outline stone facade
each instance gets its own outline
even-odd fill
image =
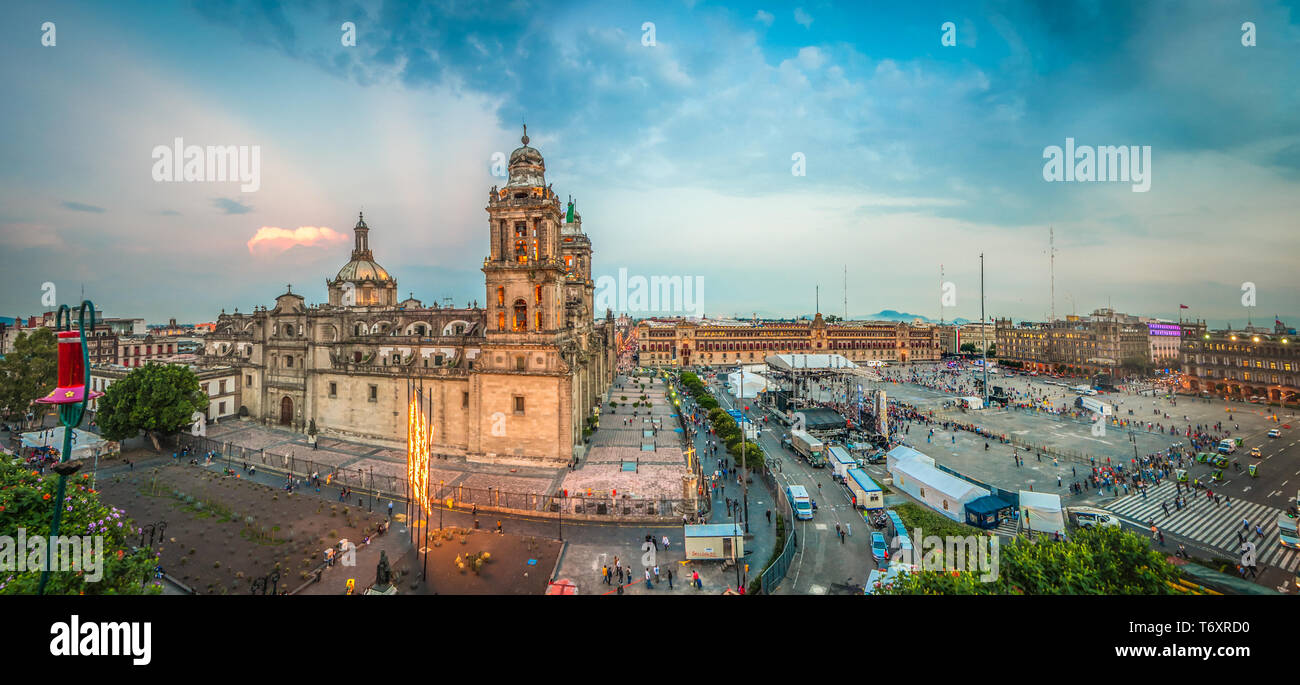
[[[204,343],[205,363],[236,365],[244,376],[242,412],[261,422],[306,431],[313,423],[321,434],[356,438],[397,447],[405,446],[410,385],[422,386],[430,405],[434,452],[484,461],[564,465],[583,442],[583,429],[613,377],[616,328],[609,314],[596,323],[592,309],[591,246],[572,203],[562,213],[558,197],[544,181],[545,161],[524,135],[523,145],[511,155],[509,183],[488,193],[489,254],[483,263],[487,303],[460,308],[425,304],[413,298],[396,302],[396,279],[375,262],[364,217],[357,222],[352,258],[328,284],[328,303],[309,307],[292,289],[250,314],[221,314]]]
[[[826,323],[819,313],[810,321],[782,322],[756,322],[676,319],[652,319],[639,322],[636,329],[639,365],[650,367],[668,366],[761,364],[767,356],[776,354],[823,353],[840,354],[855,362],[874,360],[902,363],[937,360],[943,355],[941,327],[933,325],[890,322],[854,321],[842,323]]]

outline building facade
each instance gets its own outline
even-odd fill
[[[210,421],[237,416],[240,404],[241,390],[240,386],[241,378],[239,371],[230,366],[210,366],[202,368],[190,365],[199,380],[200,388],[209,396],[209,405],[205,412],[205,417]],[[123,378],[136,368],[115,364],[92,364],[90,390],[103,393],[110,385]],[[93,399],[88,402],[88,408],[92,411],[97,411],[97,399]]]
[[[935,325],[861,321],[827,324],[819,313],[811,320],[788,322],[758,322],[676,319],[649,319],[640,321],[635,328],[640,365],[649,367],[702,365],[709,366],[760,363],[770,354],[837,353],[853,361],[877,360],[904,363],[911,361],[930,361],[939,359],[943,353],[941,328]]]
[[[487,203],[489,255],[484,259],[485,306],[428,306],[413,298],[397,301],[397,280],[377,263],[369,241],[371,230],[362,216],[355,226],[352,259],[327,281],[328,303],[310,307],[291,289],[251,314],[221,314],[203,343],[206,363],[234,365],[242,374],[240,412],[260,422],[304,431],[314,424],[319,432],[394,445],[405,445],[410,384],[420,385],[433,406],[430,418],[435,452],[494,462],[567,464],[583,441],[585,425],[612,380],[615,347],[613,319],[594,320],[591,245],[572,202],[562,212],[559,198],[545,181],[545,162],[524,134],[522,146],[511,153],[507,185],[490,189]]]
[[[996,319],[995,324],[995,341],[997,358],[1001,361],[1011,361],[1031,370],[1077,374],[1118,373],[1125,364],[1151,364],[1150,328],[1139,317],[1118,313],[1108,308],[1095,310],[1090,316],[1074,316],[1048,323],[1024,322],[1016,325],[1009,319]]]
[[[1198,336],[1187,336],[1184,340],[1182,354],[1182,387],[1187,392],[1239,399],[1264,397],[1268,402],[1295,405],[1300,399],[1300,353],[1295,342],[1295,331],[1277,321],[1273,331],[1252,330],[1203,332]]]

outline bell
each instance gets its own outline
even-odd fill
[[[35,400],[37,403],[56,404],[72,404],[102,396],[103,393],[95,392],[87,393],[85,385],[85,371],[82,342],[80,333],[73,331],[62,331],[57,334],[58,344],[58,386],[45,397]]]

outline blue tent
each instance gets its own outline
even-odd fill
[[[1008,514],[1013,508],[1013,504],[996,495],[989,494],[969,502],[965,505],[966,522],[970,525],[985,529],[996,528],[1000,523],[1004,515]]]

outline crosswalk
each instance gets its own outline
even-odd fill
[[[1257,558],[1260,566],[1273,566],[1295,572],[1300,564],[1300,551],[1280,546],[1276,518],[1280,510],[1270,506],[1233,499],[1231,506],[1217,505],[1201,491],[1184,492],[1187,504],[1182,510],[1176,510],[1172,504],[1177,489],[1173,482],[1167,481],[1147,490],[1146,498],[1135,492],[1102,507],[1144,528],[1149,528],[1149,521],[1155,520],[1157,528],[1224,551],[1226,557],[1236,559],[1240,554],[1240,533],[1257,543]],[[1261,540],[1254,529],[1256,525],[1261,526],[1265,534]],[[1243,518],[1250,522],[1249,532],[1242,524]],[[1170,515],[1166,516],[1162,503],[1167,504]]]

